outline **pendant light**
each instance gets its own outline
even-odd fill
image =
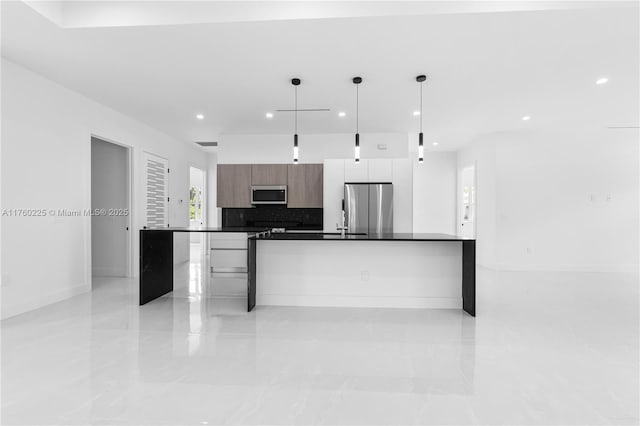
[[[356,125],[355,142],[354,157],[357,164],[360,160],[360,154],[359,131],[359,86],[362,82],[362,77],[354,77],[352,81],[356,86]]]
[[[297,101],[297,89],[301,82],[300,78],[294,78],[290,81],[294,87],[294,135],[293,158],[293,164],[297,164],[299,160],[298,134],[297,133],[297,114],[298,110]]]
[[[420,85],[420,130],[419,134],[418,157],[418,162],[423,164],[424,158],[423,130],[423,83],[426,79],[426,75],[417,75],[416,80]]]

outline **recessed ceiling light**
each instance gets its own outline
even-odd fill
[[[439,143],[435,141],[433,142],[433,146],[435,146],[439,145]]]
[[[531,117],[529,116],[523,116],[522,119],[523,121],[527,121],[531,119]]]
[[[273,118],[273,113],[269,112],[265,114],[265,116],[268,120],[269,119]]]
[[[338,115],[340,117],[345,117],[346,115],[346,113],[344,112],[339,112]]]
[[[417,111],[417,110],[413,112],[413,116],[418,116],[420,115],[420,111]]]
[[[608,82],[608,78],[604,77],[597,79],[595,84],[600,85],[604,84]]]
[[[199,120],[203,120],[205,118],[203,114],[197,114],[196,117]]]

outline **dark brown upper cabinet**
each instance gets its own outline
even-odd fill
[[[288,208],[323,208],[323,164],[289,164],[287,173],[288,179]]]
[[[287,185],[287,164],[253,164],[251,167],[251,185]]]
[[[217,164],[217,207],[224,208],[251,208],[250,189],[252,182],[252,165],[246,164]]]

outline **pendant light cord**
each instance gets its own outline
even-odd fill
[[[359,84],[356,84],[356,133],[359,133]]]
[[[420,133],[422,133],[423,129],[423,82],[420,82]]]
[[[294,133],[297,134],[297,114],[298,110],[297,103],[297,86],[294,86],[294,129]]]

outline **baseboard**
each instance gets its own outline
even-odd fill
[[[478,263],[478,266],[491,270],[498,271],[529,272],[533,271],[538,272],[577,272],[600,273],[638,273],[639,265],[629,264],[622,264],[618,265],[604,264],[581,265],[569,264],[560,264],[552,265],[546,264],[524,265],[490,263],[486,262],[484,263]]]
[[[215,295],[211,295],[211,298],[218,299],[241,299],[245,300],[247,299],[247,295],[246,294],[240,295],[219,295],[213,294]]]
[[[235,298],[242,297],[246,298],[247,296],[246,289],[245,292],[217,292],[213,291],[210,295],[211,297],[230,298]]]
[[[100,267],[92,266],[92,276],[111,277],[125,277],[127,273],[123,273],[122,268],[106,267]]]
[[[387,296],[381,297],[344,296],[304,295],[257,294],[257,305],[270,306],[296,306],[319,307],[359,307],[382,308],[418,308],[441,309],[462,309],[462,300],[458,298],[416,297],[391,297]]]
[[[27,302],[16,304],[12,306],[2,306],[1,318],[2,320],[53,304],[70,298],[90,291],[91,289],[90,285],[82,283],[78,285],[48,294],[40,294],[38,298]]]

